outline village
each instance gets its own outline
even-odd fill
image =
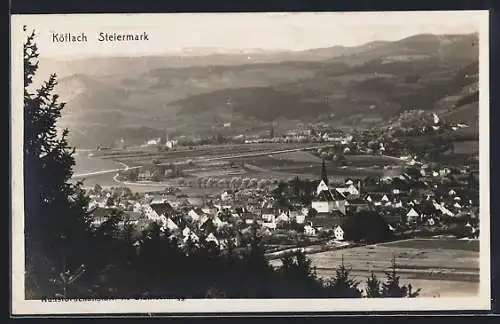
[[[223,250],[230,248],[244,248],[252,229],[256,229],[261,235],[268,251],[277,251],[288,248],[322,243],[347,241],[372,242],[397,239],[403,237],[430,234],[451,234],[461,237],[477,238],[479,234],[479,192],[477,165],[470,163],[459,166],[451,166],[434,162],[419,161],[412,154],[405,158],[404,172],[394,177],[369,177],[342,181],[330,181],[325,163],[326,155],[321,151],[317,151],[323,161],[317,180],[296,179],[272,184],[261,187],[228,189],[216,194],[207,194],[200,197],[187,196],[174,187],[168,187],[162,192],[134,193],[124,186],[107,189],[97,186],[89,190],[89,207],[95,226],[104,223],[112,210],[123,211],[123,224],[133,224],[137,233],[137,245],[140,245],[140,233],[153,223],[159,224],[161,229],[177,239],[180,245],[191,243],[210,242]],[[390,234],[371,235],[375,228],[362,230],[356,235],[351,232],[374,222],[364,221],[360,215],[380,219]],[[343,144],[347,147],[357,140],[350,137]],[[375,144],[380,150],[385,145]],[[440,122],[434,118],[435,125]]]

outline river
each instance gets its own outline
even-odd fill
[[[123,168],[123,165],[111,160],[87,156],[91,152],[84,150],[77,150],[74,155],[75,161],[74,171],[74,175],[84,174],[93,172],[109,170]],[[93,186],[96,184],[103,186],[112,186],[117,184],[113,179],[114,173],[110,173],[106,174],[95,175],[89,176],[83,179],[84,186],[87,187]]]

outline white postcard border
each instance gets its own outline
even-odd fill
[[[26,35],[22,30],[24,24],[36,30],[36,22],[41,15],[11,15],[11,112],[12,132],[11,136],[12,200],[12,262],[12,313],[18,315],[89,314],[148,313],[196,313],[315,312],[401,311],[486,310],[491,309],[490,266],[490,208],[489,121],[489,13],[485,11],[471,11],[470,15],[474,15],[479,27],[480,87],[480,145],[480,289],[478,297],[394,299],[390,300],[384,299],[265,299],[198,299],[180,301],[176,300],[116,300],[47,302],[24,300],[24,239],[23,160],[23,45]],[[132,25],[147,21],[150,17],[162,14],[141,14],[137,15],[117,14],[101,15],[51,15],[51,20],[63,20],[70,24],[73,17],[82,16],[96,24],[98,20],[107,20],[116,19],[123,22],[129,19]],[[386,16],[401,20],[405,14],[416,15],[427,15],[431,12],[416,12],[406,13],[398,12],[403,16],[397,17],[392,13]],[[371,14],[374,16],[387,15],[379,12]]]

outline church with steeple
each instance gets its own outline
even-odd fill
[[[327,214],[331,213],[336,210],[340,212],[345,215],[346,213],[346,198],[344,194],[335,189],[330,189],[329,184],[325,160],[323,159],[321,171],[321,179],[319,184],[318,184],[315,196],[312,201],[312,208],[316,210],[320,214]]]

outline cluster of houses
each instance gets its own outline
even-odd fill
[[[255,225],[265,236],[288,230],[302,231],[304,236],[317,236],[325,232],[339,240],[343,240],[345,234],[342,225],[346,218],[358,212],[368,209],[376,211],[388,224],[391,230],[396,230],[400,226],[424,225],[433,226],[449,220],[464,219],[473,232],[478,232],[478,212],[479,200],[478,189],[470,184],[472,171],[466,168],[455,170],[431,164],[423,164],[398,176],[367,180],[348,179],[342,184],[329,184],[326,168],[323,163],[321,179],[317,187],[311,204],[294,206],[286,209],[280,208],[274,198],[261,192],[249,198],[241,199],[234,192],[226,191],[213,199],[208,200],[191,197],[185,197],[181,199],[168,198],[164,195],[155,197],[132,195],[127,190],[112,193],[104,191],[90,195],[91,201],[89,207],[94,217],[94,224],[99,225],[108,218],[110,209],[121,209],[127,221],[142,230],[152,222],[157,222],[162,228],[177,238],[179,243],[209,241],[223,249],[227,248],[231,241],[237,247],[241,242],[241,238]]]

